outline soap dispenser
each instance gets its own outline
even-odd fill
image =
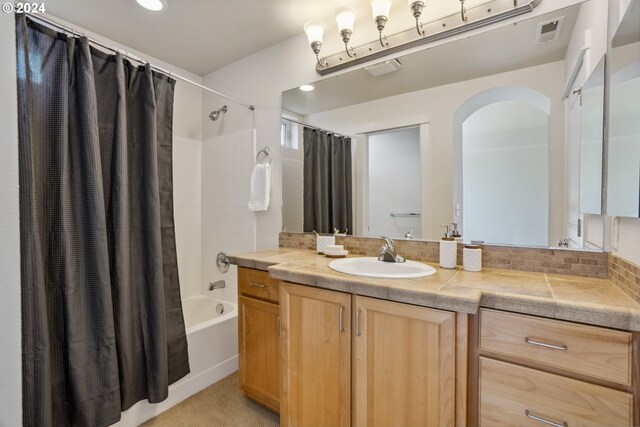
[[[445,230],[444,235],[441,240],[439,245],[440,267],[450,269],[456,268],[457,264],[457,247],[458,245],[454,238],[451,236],[451,232],[450,225],[442,226]]]
[[[451,225],[453,229],[451,231],[451,237],[458,242],[462,241],[462,238],[460,230],[458,228],[458,223],[452,223]]]

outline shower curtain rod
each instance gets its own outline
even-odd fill
[[[210,92],[234,102],[251,110],[256,110],[254,105],[244,103],[230,96],[221,93],[215,90],[193,81],[187,78],[164,69],[158,66],[152,64],[124,50],[112,47],[92,38],[87,37],[90,43],[96,45],[113,52],[124,54],[127,59],[136,61],[142,64],[149,64],[151,68],[168,76],[182,81]],[[39,14],[37,15],[28,13],[30,14],[26,14],[29,18],[61,30],[66,33],[68,32],[73,34],[84,35],[84,33],[74,30],[74,29],[54,21]]]
[[[285,117],[281,117],[281,119],[307,127],[317,130],[322,131],[329,133],[331,133],[335,135],[342,136],[350,137],[351,136],[345,134],[317,127],[317,126],[310,125],[296,120],[287,118]]]

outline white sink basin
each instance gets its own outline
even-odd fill
[[[416,278],[429,276],[435,274],[436,270],[431,266],[421,263],[413,261],[407,261],[404,263],[383,262],[374,257],[360,257],[356,258],[346,258],[335,260],[329,263],[329,267],[336,271],[357,276],[377,278],[395,278],[399,279],[406,278]]]

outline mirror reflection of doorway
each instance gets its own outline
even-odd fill
[[[368,135],[367,151],[368,171],[367,175],[368,185],[368,223],[365,231],[368,236],[377,237],[382,235],[396,237],[405,236],[407,232],[411,231],[412,237],[416,239],[421,238],[421,192],[420,127],[412,127],[396,130],[386,131]]]

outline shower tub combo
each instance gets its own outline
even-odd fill
[[[122,419],[114,426],[121,427],[134,427],[168,409],[194,394],[234,372],[238,370],[238,361],[237,308],[235,304],[217,299],[210,296],[213,292],[183,299],[183,309],[188,343],[190,370],[189,374],[169,387],[169,395],[166,400],[158,404],[151,404],[147,401],[141,401],[128,410],[122,413]]]

